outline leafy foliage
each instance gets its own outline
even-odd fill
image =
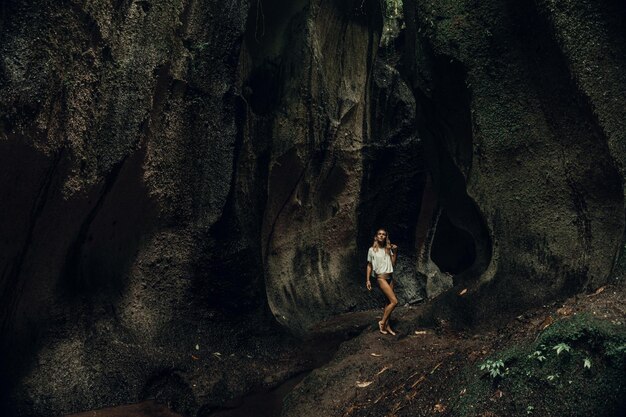
[[[492,379],[501,378],[506,374],[505,364],[502,360],[498,360],[492,361],[493,360],[488,360],[480,365],[480,369],[488,373]]]
[[[565,343],[562,342],[554,346],[553,349],[554,350],[556,351],[557,355],[559,355],[563,352],[568,352],[568,354],[571,350],[571,347]]]
[[[479,416],[481,410],[493,409],[494,391],[506,393],[497,402],[503,402],[499,407],[506,407],[508,415],[530,415],[539,410],[546,415],[589,416],[612,416],[625,405],[623,397],[623,382],[626,378],[626,327],[586,315],[577,315],[570,318],[556,321],[539,335],[535,341],[515,346],[496,353],[479,365],[461,376],[459,384],[466,389],[455,405],[459,417]],[[489,382],[485,381],[485,376],[489,377]]]
[[[531,359],[535,359],[540,362],[542,362],[546,360],[546,358],[543,351],[545,348],[545,346],[541,345],[538,350],[536,350],[527,356],[527,358]]]

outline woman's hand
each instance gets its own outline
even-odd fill
[[[397,259],[398,254],[397,252],[398,246],[394,244],[391,244],[391,258],[392,266],[395,267]]]
[[[367,279],[366,283],[366,287],[370,292],[372,288],[371,284],[370,279]]]

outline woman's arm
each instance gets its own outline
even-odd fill
[[[392,266],[395,267],[397,259],[397,254],[398,246],[394,244],[392,244],[391,247],[391,251],[392,253],[391,258],[392,262]]]
[[[367,264],[366,273],[367,273],[366,280],[366,288],[369,290],[371,290],[371,284],[370,279],[372,271],[372,265],[369,261]]]

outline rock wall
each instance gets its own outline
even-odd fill
[[[201,0],[117,0],[63,1],[41,0],[28,2],[4,1],[0,9],[0,299],[5,405],[8,414],[39,415],[59,414],[133,401],[167,391],[187,413],[206,410],[262,381],[268,372],[247,356],[225,363],[190,364],[188,355],[230,349],[237,352],[270,350],[268,338],[257,329],[279,334],[273,323],[301,335],[320,320],[343,311],[379,307],[381,300],[364,290],[364,256],[377,227],[386,227],[399,247],[398,294],[402,303],[439,295],[434,309],[467,324],[603,285],[614,276],[623,276],[625,119],[624,22],[619,2],[509,1],[378,2],[374,1],[234,1],[220,4]],[[257,334],[256,347],[246,334]]]
[[[252,329],[261,321],[268,306],[263,296],[260,240],[246,230],[251,220],[230,210],[237,203],[232,192],[243,129],[239,124],[237,89],[240,47],[248,15],[247,2],[232,2],[226,7],[212,2],[186,1],[44,1],[3,3],[0,37],[0,131],[2,270],[0,284],[2,336],[3,415],[55,415],[133,401],[170,390],[186,401],[178,407],[189,412],[204,403],[217,403],[265,376],[244,374],[249,363],[225,374],[219,365],[191,366],[189,354],[208,355],[205,350],[219,351],[239,319],[226,323],[224,317],[232,308],[244,316],[254,311],[259,320],[250,320]],[[201,374],[207,386],[197,393],[193,383]],[[210,397],[198,403],[197,395]]]
[[[425,3],[406,4],[408,18],[414,18],[415,51],[420,51],[411,62],[414,86],[424,107],[438,109],[440,124],[435,132],[465,177],[468,194],[478,208],[494,243],[489,267],[478,279],[477,298],[470,301],[472,315],[487,316],[515,305],[519,307],[543,302],[565,294],[598,287],[608,280],[621,245],[624,228],[622,154],[610,140],[625,132],[613,122],[623,110],[617,103],[623,102],[624,80],[612,79],[611,90],[605,84],[602,93],[612,98],[600,100],[597,88],[591,88],[562,40],[582,36],[586,30],[574,23],[579,18],[603,35],[603,52],[594,52],[593,56],[619,56],[620,45],[614,5],[592,6],[588,4],[578,7],[568,2],[532,3],[501,2],[490,4],[450,1],[431,6]],[[455,67],[462,67],[468,100],[466,110],[471,116],[471,133],[456,131],[445,119],[457,113],[457,108],[442,108],[438,103],[449,94],[441,83]],[[472,143],[471,159],[459,160],[457,150],[469,139]],[[624,64],[615,59],[607,72],[613,75],[613,69]],[[571,20],[559,27],[555,24],[565,17]]]
[[[294,330],[304,329],[320,319],[356,306],[363,297],[358,288],[363,286],[365,280],[355,261],[358,199],[363,173],[362,151],[364,138],[369,136],[367,119],[369,102],[368,86],[377,40],[365,10],[356,2],[343,4],[338,2],[310,2],[304,16],[298,16],[302,30],[285,43],[281,58],[280,96],[272,123],[272,148],[268,177],[268,197],[263,218],[263,242],[268,302],[279,322]]]

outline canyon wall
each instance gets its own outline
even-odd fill
[[[169,387],[189,413],[228,398],[265,376],[246,361],[191,367],[188,350],[244,349],[244,334],[259,328],[305,335],[314,323],[341,312],[381,307],[381,295],[364,290],[365,254],[377,227],[386,227],[401,250],[396,275],[400,302],[411,303],[435,296],[434,312],[470,324],[600,286],[624,275],[624,172],[626,121],[625,21],[618,1],[505,1],[381,2],[373,1],[234,1],[221,4],[198,0],[39,0],[30,2],[4,1],[0,11],[0,207],[0,315],[6,412],[18,415],[60,414],[139,400]]]

